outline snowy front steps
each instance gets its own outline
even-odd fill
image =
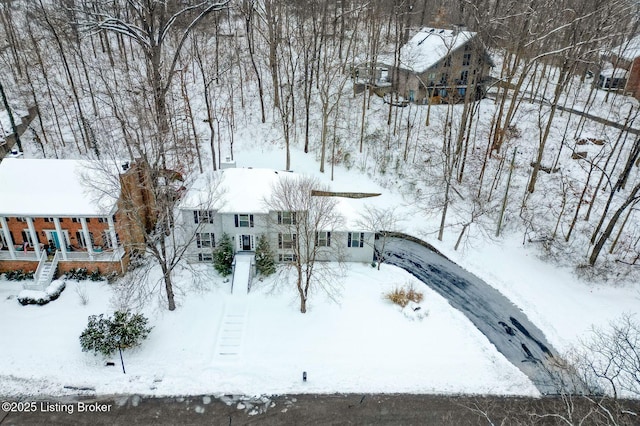
[[[244,333],[247,320],[247,304],[245,300],[238,300],[232,296],[228,298],[226,302],[222,319],[214,352],[214,362],[221,361],[237,361],[241,357]]]
[[[252,268],[255,261],[255,255],[247,253],[243,253],[241,254],[236,254],[233,261],[233,276],[231,290],[231,292],[234,296],[247,295],[252,275]]]
[[[46,289],[51,282],[53,277],[53,262],[44,263],[39,273],[38,277],[34,277],[36,281],[32,284],[24,284],[22,288],[29,290],[42,290]]]

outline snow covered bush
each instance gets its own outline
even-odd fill
[[[147,337],[153,327],[147,327],[148,319],[141,314],[134,314],[130,312],[116,311],[112,317],[104,317],[104,314],[97,315],[92,315],[88,317],[88,325],[79,338],[83,352],[93,351],[95,356],[99,353],[108,356],[112,354],[118,349],[131,348],[139,345],[141,341]]]
[[[232,273],[233,253],[233,248],[230,237],[226,234],[223,234],[220,242],[217,248],[215,249],[213,263],[215,268],[217,272],[224,276],[230,275]]]
[[[276,267],[275,263],[274,254],[265,235],[260,235],[256,249],[255,260],[256,258],[256,268],[258,273],[267,276],[271,275],[276,272]]]
[[[31,304],[44,305],[51,301],[56,300],[65,288],[67,284],[62,280],[54,280],[44,291],[36,290],[24,290],[19,293],[18,297],[18,301],[22,306]]]
[[[423,300],[423,294],[414,289],[413,284],[407,284],[402,287],[397,286],[392,290],[385,294],[385,298],[389,300],[393,303],[405,308],[410,302],[419,303]]]

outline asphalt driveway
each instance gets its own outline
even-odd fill
[[[498,291],[474,275],[422,244],[402,238],[387,238],[384,250],[385,262],[406,270],[448,300],[451,305],[466,315],[469,319],[507,359],[527,375],[543,395],[560,393],[558,378],[566,378],[557,367],[557,351],[549,344],[541,330],[536,327],[519,308]]]

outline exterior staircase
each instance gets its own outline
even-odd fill
[[[43,254],[41,258],[37,269],[34,275],[34,279],[33,283],[23,285],[23,289],[44,291],[54,279],[57,270],[59,258],[58,252],[57,251],[50,263],[46,254]]]

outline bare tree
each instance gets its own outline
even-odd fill
[[[316,287],[323,290],[332,297],[336,296],[337,285],[344,271],[343,249],[346,245],[335,234],[344,220],[337,210],[338,201],[334,198],[312,195],[312,190],[329,191],[328,185],[321,185],[316,178],[301,176],[286,176],[275,182],[270,195],[265,201],[270,211],[275,212],[275,217],[272,217],[273,225],[278,231],[278,248],[288,254],[287,262],[297,273],[296,286],[300,300],[300,313],[306,313],[308,299]]]
[[[404,219],[397,210],[397,207],[379,208],[368,205],[366,205],[363,212],[360,214],[360,218],[356,221],[356,225],[364,230],[375,233],[377,242],[374,246],[374,250],[377,263],[377,269],[380,270],[381,265],[385,260],[384,256],[386,243],[393,234],[399,230],[399,222]]]

